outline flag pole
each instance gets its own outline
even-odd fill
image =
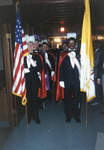
[[[27,102],[25,105],[25,109],[26,119],[26,123],[28,127],[28,121],[27,110]]]
[[[15,5],[16,7],[16,13],[17,11],[17,5],[19,4],[19,0],[17,0]]]
[[[25,109],[26,119],[26,123],[28,127],[28,122],[27,109],[27,102],[25,105]],[[19,0],[17,0],[16,3],[16,13],[17,11],[17,5],[19,4]]]

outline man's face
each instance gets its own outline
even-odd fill
[[[41,47],[43,52],[47,52],[46,51],[48,47],[47,44],[43,44],[42,47]]]
[[[74,49],[76,44],[75,45],[75,41],[73,40],[69,40],[68,46],[70,49]]]
[[[29,43],[27,44],[29,53],[32,53],[33,49],[33,43]]]
[[[63,51],[65,51],[67,46],[65,43],[62,45]]]
[[[57,45],[56,43],[53,43],[53,48],[56,49]]]
[[[33,48],[34,50],[37,49],[39,44],[38,41],[35,41],[33,45]]]

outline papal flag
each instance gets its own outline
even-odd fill
[[[81,76],[80,85],[80,89],[82,92],[86,92],[86,98],[87,102],[88,102],[95,97],[95,92],[94,75],[94,69],[93,71],[94,63],[93,46],[92,41],[92,37],[91,24],[90,11],[89,0],[85,0],[84,3],[85,1],[85,10],[84,14],[82,30],[81,43],[81,52],[80,50],[81,54]]]
[[[24,55],[25,57],[28,53],[27,43],[26,42],[24,32],[21,24],[20,13],[19,2],[17,5],[17,14],[16,18],[15,33],[15,43],[14,58],[13,74],[13,80],[12,93],[16,95],[16,96],[20,96],[22,99],[22,104],[25,105],[27,101],[26,96],[26,86],[25,79],[24,64]]]

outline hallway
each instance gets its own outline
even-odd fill
[[[85,96],[82,92],[81,97],[82,106],[81,111],[81,115],[80,120],[81,118],[81,123],[76,123],[76,121],[72,118],[71,122],[70,123],[66,123],[66,122],[63,105],[63,100],[58,103],[55,102],[54,98],[53,96],[53,101],[50,101],[46,100],[45,103],[46,108],[44,109],[40,109],[39,112],[41,124],[37,124],[32,120],[28,127],[27,127],[26,123],[25,114],[18,126],[14,128],[13,132],[10,134],[9,138],[5,144],[3,148],[3,150],[103,150],[104,148],[104,116],[98,113],[104,111],[104,107],[100,104],[96,106],[92,106],[90,102],[88,104],[87,122],[87,126],[86,128],[85,121]]]

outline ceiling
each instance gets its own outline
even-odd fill
[[[20,10],[21,18],[23,26],[26,24],[30,25],[29,26],[34,28],[34,33],[39,34],[39,35],[44,34],[47,36],[67,35],[65,34],[68,32],[75,32],[79,35],[81,35],[82,24],[83,20],[84,10],[84,0],[20,0]],[[90,4],[91,18],[92,31],[93,35],[103,35],[104,33],[104,0],[90,0]],[[6,6],[0,7],[0,13],[1,23],[5,22],[15,22],[15,5],[11,5],[10,6]],[[60,33],[60,30],[59,30],[61,26],[64,26],[66,30],[65,31],[64,33]],[[14,4],[15,4],[15,0],[14,1]]]

